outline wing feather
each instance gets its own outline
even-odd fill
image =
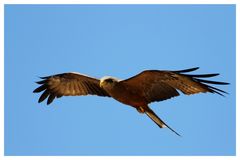
[[[199,67],[195,67],[195,68],[186,69],[182,70],[174,71],[176,73],[180,73],[191,72],[199,69]]]
[[[168,99],[172,97],[178,96],[180,94],[176,91],[178,90],[188,95],[207,92],[216,93],[220,95],[224,95],[221,93],[227,93],[227,92],[211,86],[206,84],[225,85],[230,83],[214,81],[198,79],[201,78],[206,78],[213,77],[218,75],[220,74],[202,74],[196,75],[180,74],[182,73],[194,71],[198,69],[198,67],[195,68],[188,69],[176,71],[169,71],[151,70],[147,70],[142,72],[135,76],[125,80],[121,81],[121,82],[126,84],[127,85],[135,88],[140,91],[143,96],[147,99],[149,104],[150,103],[156,101],[160,101]]]
[[[53,103],[52,102],[55,98],[56,97],[55,94],[50,94],[49,98],[48,96],[47,104]]]
[[[91,95],[106,96],[110,97],[108,93],[103,89],[99,86],[100,81],[97,79],[83,75],[76,73],[62,73],[64,74],[59,74],[40,78],[44,79],[35,83],[39,84],[41,85],[32,92],[36,93],[44,91],[42,95],[41,95],[39,99],[39,103],[43,101],[47,98],[47,104],[48,104],[52,103],[55,98],[59,98],[63,96],[72,96]]]
[[[81,81],[78,85],[80,86],[82,92],[80,93],[83,95],[87,95],[88,91],[89,92],[88,88],[83,80],[82,83]]]
[[[46,89],[40,97],[38,101],[39,103],[45,100],[49,95],[50,94],[48,90],[47,91]]]

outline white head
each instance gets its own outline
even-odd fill
[[[116,84],[120,81],[116,78],[108,76],[105,76],[101,78],[100,81],[100,87],[104,88],[105,89],[110,89],[116,85],[114,84]]]

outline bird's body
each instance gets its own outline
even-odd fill
[[[102,79],[100,82],[100,86],[113,98],[118,101],[122,103],[136,108],[136,109],[141,106],[146,106],[147,104],[145,100],[144,96],[141,95],[139,91],[136,90],[138,89],[132,90],[131,89],[131,88],[126,85],[122,85],[124,84],[120,81],[116,79],[111,78],[113,82],[111,83],[114,83],[109,86],[106,84],[104,84],[104,83],[106,79]]]
[[[55,98],[59,98],[63,96],[94,95],[111,97],[120,102],[129,106],[135,107],[139,113],[144,113],[150,117],[160,128],[167,127],[178,135],[180,135],[172,129],[164,122],[152,111],[148,105],[153,102],[165,100],[179,95],[178,90],[179,90],[185,94],[188,95],[192,94],[209,92],[214,93],[221,95],[226,92],[217,88],[213,87],[207,84],[227,84],[229,83],[222,82],[212,81],[200,79],[201,78],[207,78],[216,76],[219,74],[212,74],[190,75],[184,74],[184,73],[193,71],[199,68],[191,68],[191,69],[176,71],[170,71],[148,70],[142,72],[137,75],[125,80],[119,80],[115,78],[111,77],[104,77],[100,80],[77,73],[64,73],[46,77],[42,77],[43,80],[36,83],[41,84],[42,85],[33,91],[38,92],[44,91],[40,97],[38,102],[41,102],[48,97],[47,104],[50,104]]]

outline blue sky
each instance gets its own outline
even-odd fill
[[[235,51],[235,5],[229,5],[94,5],[5,5],[5,155],[235,155],[236,136],[235,132],[236,118],[235,89],[236,85],[235,78]],[[151,108],[169,125],[181,134],[181,138],[175,135],[169,129],[159,129],[147,116],[139,114],[136,110],[112,99],[93,96],[71,97],[65,97],[55,100],[49,107],[45,103],[37,104],[40,95],[31,93],[37,86],[34,82],[39,80],[37,76],[45,76],[60,73],[74,71],[98,78],[109,75],[123,79],[130,77],[146,69],[175,70],[196,67],[201,67],[196,73],[221,73],[214,80],[231,82],[230,86],[220,86],[219,88],[231,93],[223,97],[213,94],[201,94],[190,96],[182,95],[170,100],[151,104]]]

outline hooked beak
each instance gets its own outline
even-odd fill
[[[100,81],[100,87],[103,88],[103,81]]]

